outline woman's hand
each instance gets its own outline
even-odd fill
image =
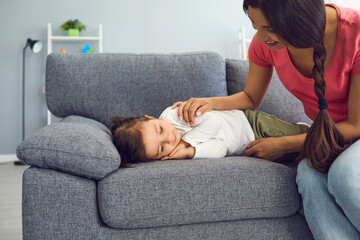
[[[245,156],[254,157],[256,157],[268,160],[273,161],[279,158],[285,154],[286,153],[287,153],[284,148],[284,143],[281,137],[277,138],[271,137],[267,138],[265,138],[259,139],[254,141],[250,144],[245,152]]]
[[[196,125],[195,124],[195,115],[200,116],[206,112],[212,110],[211,98],[190,98],[188,101],[184,102],[178,102],[174,103],[172,107],[173,109],[177,107],[178,107],[178,116],[180,120],[184,120],[184,121],[192,126]]]

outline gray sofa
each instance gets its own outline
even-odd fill
[[[46,98],[49,110],[62,121],[46,126],[24,141],[17,149],[18,158],[31,166],[23,174],[23,239],[92,239],[284,239],[313,239],[304,217],[299,212],[301,201],[295,181],[296,171],[292,165],[293,155],[271,162],[259,159],[240,156],[211,159],[157,161],[139,164],[132,168],[119,168],[121,160],[112,142],[109,127],[111,117],[117,115],[126,116],[159,115],[166,107],[177,101],[195,97],[222,96],[235,93],[243,89],[246,81],[248,65],[247,61],[223,59],[220,55],[210,52],[177,54],[110,54],[72,55],[50,54],[47,59],[46,72]],[[311,122],[302,112],[302,105],[284,89],[275,75],[261,109],[288,121]]]

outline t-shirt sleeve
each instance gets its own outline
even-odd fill
[[[187,132],[182,138],[183,140],[193,146],[195,146],[212,138],[216,136],[216,135],[222,127],[222,123],[220,118],[211,112],[206,112],[206,113],[195,119],[195,127],[192,128],[192,130]]]
[[[194,159],[199,158],[221,158],[227,155],[227,147],[225,143],[220,139],[210,139],[206,141],[195,146],[196,151],[195,152]]]
[[[178,108],[172,109],[171,105],[170,107],[166,108],[161,114],[159,118],[160,120],[164,120],[172,124],[176,127],[182,127],[187,124],[183,121],[180,121],[177,114]]]
[[[273,65],[273,63],[272,63],[269,51],[272,51],[266,47],[265,43],[260,42],[256,40],[256,34],[255,34],[250,44],[248,52],[249,56],[249,59],[257,65],[264,67],[269,67]]]

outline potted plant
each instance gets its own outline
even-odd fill
[[[61,25],[60,28],[60,30],[64,31],[68,31],[68,35],[71,36],[79,36],[79,32],[87,30],[86,29],[86,25],[85,25],[77,19],[73,20],[69,19],[71,20],[69,20]]]

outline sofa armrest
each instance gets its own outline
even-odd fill
[[[23,239],[34,239],[38,240],[53,239],[74,239],[78,240],[99,239],[101,221],[98,214],[97,203],[97,190],[96,181],[63,173],[62,172],[36,168],[37,167],[30,167],[23,173],[22,210]]]
[[[70,116],[65,118],[60,122],[49,125],[41,129],[18,146],[17,151],[17,155],[20,160],[32,166],[51,169],[58,170],[80,176],[96,179],[100,179],[119,168],[121,160],[120,156],[112,142],[111,135],[109,129],[97,121],[77,116]]]

